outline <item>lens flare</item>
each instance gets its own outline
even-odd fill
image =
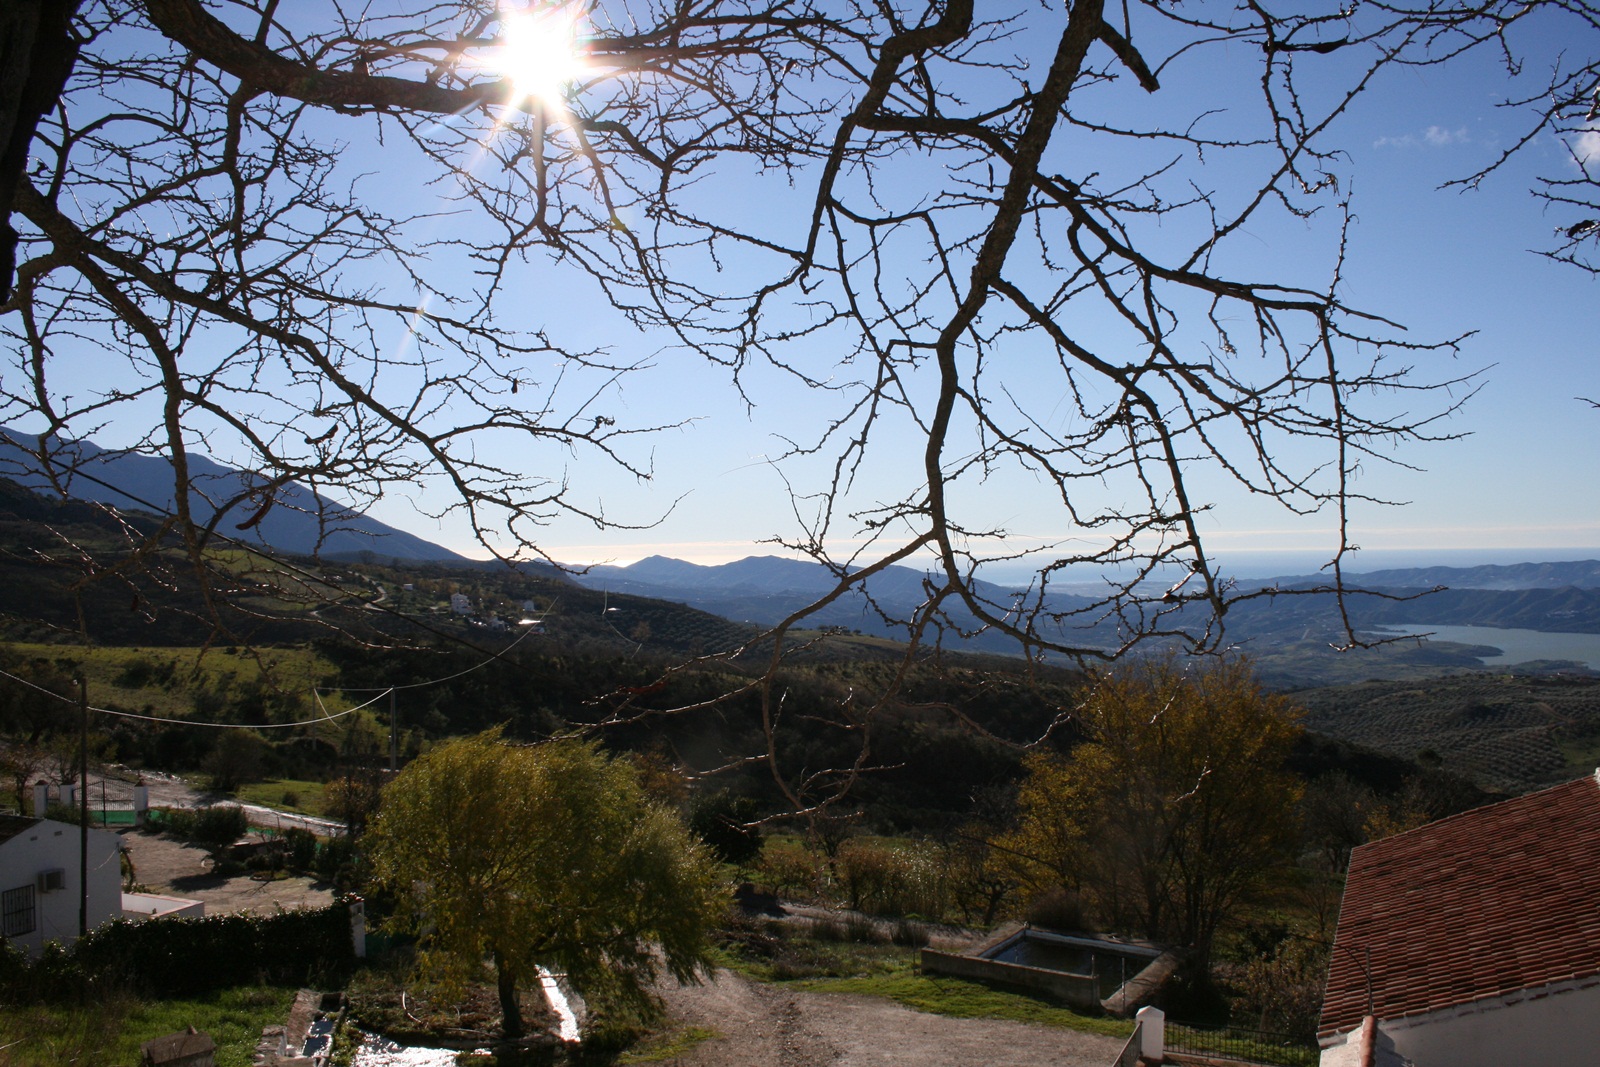
[[[494,65],[513,86],[515,101],[531,98],[548,106],[559,106],[565,101],[568,86],[583,75],[585,69],[576,18],[568,5],[548,6],[542,10],[504,11],[501,18],[501,44]]]

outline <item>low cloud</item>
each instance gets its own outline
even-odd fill
[[[1571,147],[1575,160],[1580,167],[1590,174],[1600,173],[1600,123],[1590,123],[1577,137],[1572,143]]]
[[[1374,142],[1374,148],[1387,148],[1412,149],[1424,147],[1435,148],[1467,143],[1471,140],[1468,131],[1464,126],[1452,130],[1438,125],[1429,125],[1421,134],[1411,133],[1395,136],[1382,136]]]

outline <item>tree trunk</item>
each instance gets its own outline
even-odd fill
[[[520,1003],[517,991],[515,969],[496,951],[494,958],[497,971],[498,993],[503,1015],[503,1036],[509,1040],[520,1039],[524,1034],[520,1010]]]
[[[71,20],[81,0],[7,0],[0,8],[0,302],[11,296],[18,236],[9,221],[16,190],[24,178],[29,149],[41,118],[53,110],[78,54],[78,45],[71,34]]]

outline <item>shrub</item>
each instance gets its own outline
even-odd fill
[[[200,809],[195,815],[193,828],[190,837],[213,853],[221,852],[248,831],[248,820],[243,809],[236,805],[223,805],[219,804]]]
[[[763,849],[756,867],[757,881],[764,883],[775,895],[813,898],[819,895],[820,881],[819,866],[812,852],[798,842],[782,840],[769,840]]]
[[[924,924],[903,919],[897,923],[891,936],[892,943],[900,946],[920,949],[929,945],[930,937],[928,929]]]
[[[934,862],[925,846],[894,847],[858,838],[846,843],[840,851],[838,865],[840,878],[851,907],[877,914],[900,916],[910,914],[941,916],[947,909],[948,890],[941,866]]]
[[[1082,901],[1077,895],[1058,886],[1040,895],[1029,904],[1026,917],[1030,923],[1050,929],[1086,931],[1091,928],[1086,924]]]
[[[307,872],[313,869],[316,861],[318,843],[315,835],[307,830],[296,828],[285,831],[282,839],[287,851],[287,864],[290,869],[299,872]]]
[[[348,836],[332,837],[320,845],[313,866],[314,872],[320,880],[338,887],[343,887],[353,882],[356,857],[355,840]]]
[[[77,941],[64,959],[51,965],[63,973],[56,981],[128,982],[158,995],[183,995],[260,981],[291,982],[326,981],[347,973],[354,960],[347,904],[336,903],[324,909],[292,911],[263,916],[240,914],[209,916],[201,919],[165,918],[136,923],[121,921],[105,924]]]
[[[739,866],[749,864],[762,853],[763,837],[760,830],[746,825],[758,816],[757,804],[749,798],[736,798],[725,790],[698,797],[690,809],[689,827],[711,850],[720,861]]]
[[[68,805],[56,802],[52,802],[46,807],[45,818],[74,825],[80,825],[81,809],[75,805]]]
[[[193,837],[196,825],[197,813],[194,809],[177,808],[150,809],[147,815],[147,825],[150,830],[169,834],[175,837],[187,839]]]

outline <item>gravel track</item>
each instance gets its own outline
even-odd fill
[[[718,1034],[678,1057],[660,1062],[683,1067],[828,1067],[899,1067],[910,1064],[927,1067],[1101,1067],[1114,1062],[1123,1042],[1111,1037],[1002,1020],[964,1019],[921,1013],[879,997],[803,992],[755,982],[721,969],[713,982],[670,988],[664,992],[671,1013],[682,1025],[704,1027]]]

